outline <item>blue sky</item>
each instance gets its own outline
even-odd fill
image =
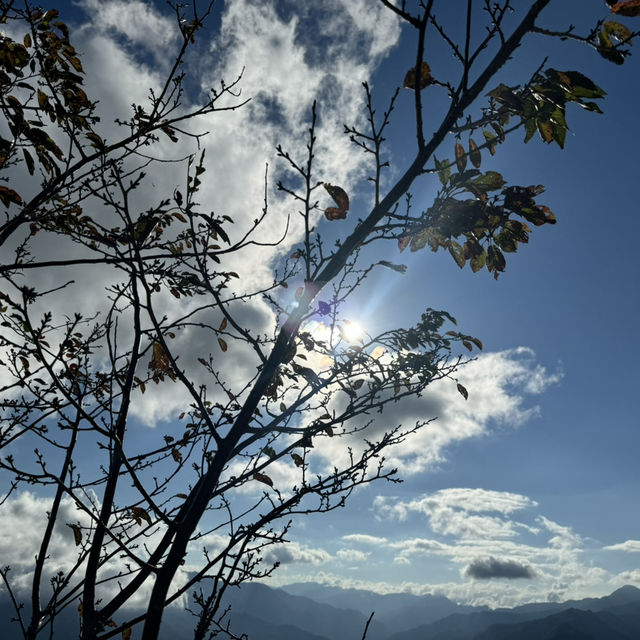
[[[536,228],[497,282],[486,272],[461,271],[447,254],[426,251],[400,254],[394,245],[375,250],[375,257],[408,265],[406,275],[379,269],[344,311],[368,330],[413,323],[425,306],[447,310],[457,318],[460,329],[483,340],[485,354],[459,373],[471,395],[465,404],[451,382],[437,386],[422,402],[395,407],[389,420],[440,417],[419,438],[401,445],[395,459],[406,482],[400,485],[375,484],[356,492],[345,510],[299,520],[292,529],[288,546],[268,556],[283,562],[271,585],[308,580],[387,591],[437,592],[467,602],[510,605],[532,600],[603,595],[626,583],[640,585],[640,515],[638,508],[640,434],[636,406],[638,384],[638,318],[640,314],[637,184],[640,94],[637,56],[617,68],[586,47],[539,37],[528,39],[492,85],[521,83],[548,55],[548,67],[582,71],[607,92],[600,116],[570,105],[567,116],[570,130],[564,151],[535,138],[525,146],[518,131],[491,157],[484,151],[482,168],[501,172],[510,184],[543,184],[547,191],[538,199],[556,214],[558,225]],[[186,70],[202,74],[203,84],[244,70],[243,96],[255,98],[245,111],[211,123],[208,150],[213,183],[208,193],[218,210],[260,210],[263,163],[274,163],[274,145],[280,142],[300,150],[311,101],[317,96],[321,117],[319,164],[328,182],[342,185],[353,197],[345,227],[318,226],[330,236],[351,227],[371,202],[362,155],[350,150],[340,128],[360,114],[359,81],[368,79],[380,109],[414,62],[413,34],[371,1],[333,1],[318,10],[309,3],[238,0],[221,4],[213,11],[210,46],[202,46]],[[85,0],[76,4],[61,3],[62,17],[76,28],[76,42],[89,72],[88,83],[102,99],[106,135],[115,111],[124,110],[160,78],[171,43],[171,18],[162,3]],[[388,184],[405,169],[413,154],[412,92],[402,91],[388,134]],[[173,427],[181,400],[170,395],[145,398],[138,411],[137,437],[144,439]],[[541,22],[552,27],[589,24],[608,13],[603,2],[554,1]],[[474,560],[493,557],[531,567],[533,578],[517,580],[474,580],[464,572]],[[425,55],[435,77],[443,80],[458,70],[432,31]],[[447,99],[443,90],[430,86],[425,92],[425,131],[435,130]],[[413,186],[414,205],[428,207],[439,185],[436,176],[426,176]],[[465,3],[436,1],[445,24],[460,30]],[[241,265],[259,282],[278,258],[261,253],[252,264]],[[436,155],[452,159],[455,140],[450,136]],[[276,216],[287,210],[273,193]],[[282,119],[274,120],[269,105],[276,105]]]

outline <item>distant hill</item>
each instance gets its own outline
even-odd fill
[[[222,606],[230,606],[231,629],[236,635],[247,634],[250,640],[360,640],[369,614],[376,611],[366,640],[640,640],[640,589],[626,586],[602,598],[590,598],[562,603],[533,603],[509,609],[492,610],[459,605],[443,597],[435,596],[419,596],[401,593],[385,595],[354,589],[347,590],[310,583],[290,585],[282,589],[275,589],[259,583],[252,583],[228,590]],[[160,640],[187,640],[191,637],[195,619],[186,611],[171,607],[164,614]],[[56,625],[55,637],[72,639],[78,637],[78,614],[74,607],[68,607]],[[0,625],[2,640],[19,640],[18,626],[9,622],[14,614],[7,600],[0,597]],[[127,615],[133,617],[137,612],[128,610]]]
[[[635,615],[636,619],[634,623],[630,623],[629,619],[625,620],[611,611],[606,609],[598,613],[588,610],[571,608],[543,618],[521,623],[504,625],[493,625],[475,637],[474,640],[637,640],[640,636],[640,612],[636,610]]]
[[[594,635],[592,640],[627,640],[640,638],[640,589],[630,586],[626,586],[602,598],[589,598],[561,603],[533,603],[509,609],[500,609],[447,616],[435,622],[391,635],[389,640],[525,640],[531,638],[537,640],[591,640],[591,636],[571,635],[574,629],[584,633],[587,627],[594,633],[602,633],[606,635]],[[594,626],[590,628],[584,613],[593,615]],[[568,615],[567,611],[575,612]]]
[[[457,604],[443,596],[425,595],[418,596],[406,593],[379,594],[371,591],[325,586],[315,583],[296,583],[282,588],[285,592],[305,596],[319,602],[327,603],[333,607],[355,609],[367,617],[371,612],[375,612],[374,621],[391,631],[405,630],[433,622],[451,614],[460,614],[486,610],[486,607],[475,607]]]

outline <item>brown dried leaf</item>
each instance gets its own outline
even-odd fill
[[[324,187],[337,204],[337,207],[330,207],[325,210],[325,215],[327,219],[331,221],[339,219],[345,219],[349,206],[349,198],[346,192],[341,187],[329,184],[330,183],[324,183]]]
[[[459,172],[462,173],[465,169],[467,160],[464,148],[462,146],[460,143],[456,143],[455,148],[455,152],[456,164]]]
[[[292,453],[291,456],[295,463],[297,467],[302,467],[304,464],[303,458],[298,454],[296,453]]]
[[[132,507],[131,510],[133,516],[137,523],[137,524],[141,525],[143,519],[148,525],[152,525],[151,519],[148,513],[144,508],[140,507]]]
[[[459,383],[457,383],[457,389],[462,396],[467,400],[468,398],[468,392],[466,388],[462,385]]]
[[[471,137],[469,140],[469,158],[472,164],[476,168],[480,168],[481,164],[481,153],[477,145]]]
[[[615,4],[611,7],[611,12],[615,14],[630,17],[635,17],[640,16],[640,0],[624,0],[626,1],[619,2]]]
[[[422,62],[421,65],[419,86],[420,91],[433,82],[433,79],[430,73],[430,67],[426,62]],[[407,73],[404,80],[403,86],[408,89],[415,90],[416,84],[416,67],[412,67]]]
[[[253,475],[253,479],[268,485],[268,486],[273,487],[273,482],[270,477],[265,474],[263,474],[259,472],[255,472]]]

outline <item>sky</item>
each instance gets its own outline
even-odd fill
[[[269,583],[274,586],[309,580],[386,592],[438,593],[462,602],[495,606],[604,595],[625,584],[640,586],[639,431],[637,413],[640,295],[639,221],[636,193],[640,58],[633,56],[619,68],[580,44],[530,36],[492,85],[520,83],[544,61],[557,70],[581,70],[607,92],[600,116],[569,105],[567,118],[570,129],[564,150],[537,137],[525,145],[519,131],[491,157],[484,151],[482,168],[501,172],[510,184],[543,184],[547,191],[538,199],[555,213],[558,224],[534,229],[530,242],[509,259],[506,271],[497,281],[485,271],[460,270],[447,254],[399,252],[393,243],[364,255],[407,265],[406,274],[378,268],[344,312],[370,332],[413,323],[426,306],[451,312],[462,331],[482,339],[484,352],[456,374],[470,393],[465,402],[451,381],[438,382],[421,398],[394,405],[384,414],[385,426],[438,417],[431,425],[389,452],[390,463],[398,466],[403,484],[375,483],[357,491],[344,510],[297,519],[289,534],[290,543],[266,554],[282,564]],[[317,223],[327,237],[350,230],[371,202],[367,157],[349,144],[341,125],[362,122],[362,81],[368,80],[380,112],[415,60],[413,33],[374,0],[328,0],[324,3],[236,0],[217,4],[197,56],[189,60],[185,69],[193,78],[193,91],[241,76],[242,99],[252,98],[244,108],[205,120],[208,178],[202,197],[244,224],[262,207],[265,163],[269,162],[273,223],[264,233],[276,239],[291,208],[272,187],[284,171],[275,156],[275,144],[299,151],[304,145],[311,104],[317,98],[319,111],[317,167],[326,182],[342,185],[352,198],[348,219],[340,229]],[[177,42],[172,17],[163,3],[134,0],[85,0],[57,3],[84,61],[90,95],[100,96],[104,136],[108,139],[114,119],[159,82]],[[411,91],[402,90],[387,133],[387,187],[405,170],[415,150]],[[181,396],[165,390],[138,400],[134,438],[146,439],[170,432],[180,411]],[[247,286],[268,281],[277,262],[301,240],[295,216],[288,237],[278,250],[259,248],[236,265]],[[540,22],[552,29],[577,24],[578,31],[608,13],[603,1],[554,1]],[[0,506],[0,525],[33,531],[46,508],[45,497],[24,491]],[[424,52],[434,77],[444,80],[459,71],[432,29]],[[448,98],[442,88],[425,89],[425,131],[435,131]],[[447,28],[459,35],[465,2],[434,2]],[[412,186],[414,207],[428,207],[440,183],[429,174]],[[165,166],[139,198],[153,198],[156,188],[180,180]],[[247,323],[264,328],[273,318],[259,304],[246,312]],[[99,305],[100,288],[93,286],[88,297],[73,297],[74,305]],[[237,383],[251,364],[239,358],[227,375]],[[452,158],[455,140],[449,136],[436,156]],[[0,559],[14,553],[9,539],[0,535]],[[272,474],[274,482],[290,482],[286,468]],[[78,286],[91,284],[92,273],[77,274]],[[328,459],[344,455],[335,446],[323,455]],[[186,353],[195,352],[202,345],[184,344]],[[22,558],[33,556],[25,538]]]

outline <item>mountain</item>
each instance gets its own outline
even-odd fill
[[[474,607],[457,604],[442,596],[426,595],[418,596],[406,593],[379,594],[369,591],[326,586],[315,583],[295,583],[281,588],[286,592],[306,597],[339,608],[356,609],[367,617],[371,612],[375,612],[374,621],[386,629],[393,631],[402,631],[433,622],[446,616],[484,610],[487,607]]]
[[[590,628],[587,619],[588,615],[596,616],[592,632],[605,635],[593,635],[594,639],[626,640],[630,638],[640,638],[640,590],[629,585],[601,598],[589,598],[561,603],[533,603],[513,608],[474,612],[466,615],[456,614],[445,617],[430,624],[394,634],[388,640],[507,640],[526,640],[530,637],[536,640],[587,640],[592,636],[571,635],[575,629],[583,633]],[[532,636],[528,635],[530,628]],[[550,635],[540,635],[544,632]]]
[[[231,628],[237,636],[244,632],[245,620],[252,619],[259,619],[274,625],[289,625],[308,633],[316,633],[330,638],[361,638],[368,616],[354,609],[338,608],[301,596],[292,595],[281,589],[274,589],[260,583],[248,583],[237,589],[227,590],[223,606],[231,605],[230,617],[232,621]],[[381,638],[387,635],[386,629],[382,629],[380,625],[371,625],[371,639]],[[255,640],[262,640],[262,636],[255,636]]]
[[[636,621],[634,625],[624,621],[614,613],[606,609],[598,613],[592,611],[573,608],[543,618],[521,623],[504,625],[493,625],[475,637],[474,640],[637,640],[640,629],[640,615],[636,607]]]
[[[562,603],[533,603],[509,609],[493,610],[463,606],[438,596],[416,596],[404,593],[383,595],[365,591],[324,586],[310,583],[290,585],[282,589],[275,589],[259,583],[250,583],[228,590],[223,601],[223,609],[229,606],[230,629],[238,636],[246,633],[250,640],[360,640],[371,611],[375,612],[366,640],[638,640],[640,636],[640,590],[630,586],[624,587],[603,598],[590,598]],[[163,617],[161,640],[186,640],[191,637],[195,620],[187,611],[174,607],[168,607]],[[57,621],[55,638],[78,638],[78,614],[75,606],[70,606]],[[14,640],[20,637],[18,625],[9,622],[14,613],[6,597],[0,594],[0,627],[2,640]],[[133,618],[137,612],[129,610],[125,614]]]

